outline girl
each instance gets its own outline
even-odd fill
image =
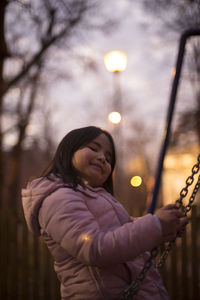
[[[136,219],[131,218],[122,206],[113,196],[113,188],[112,175],[115,164],[115,149],[112,137],[108,132],[96,127],[91,126],[74,130],[67,134],[59,145],[52,163],[44,175],[28,184],[27,188],[22,190],[22,198],[25,217],[29,228],[34,234],[42,236],[54,259],[54,267],[61,285],[61,299],[88,300],[118,299],[121,292],[137,277],[149,255],[149,251],[163,242],[169,241],[180,231],[184,230],[187,221],[179,211],[172,204],[162,208],[154,215],[149,214]],[[148,299],[161,300],[169,299],[156,267],[152,266],[142,283],[136,299]]]

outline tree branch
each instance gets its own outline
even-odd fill
[[[70,33],[70,32],[81,19],[82,15],[84,11],[81,11],[81,14],[74,18],[69,21],[68,26],[65,26],[65,27],[61,32],[56,35],[52,36],[51,38],[47,40],[48,39],[43,40],[43,44],[41,49],[36,53],[26,65],[16,76],[6,83],[5,82],[4,86],[0,92],[0,97],[4,95],[10,88],[18,83],[30,70],[33,66],[38,64],[38,62],[42,60],[42,58],[46,53],[50,47],[58,41],[60,40],[68,34]],[[50,28],[49,26],[49,30],[51,30]]]

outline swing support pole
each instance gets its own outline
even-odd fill
[[[167,149],[169,143],[171,126],[175,104],[178,87],[183,61],[185,50],[186,43],[187,39],[193,36],[197,36],[200,35],[200,28],[192,28],[183,32],[183,33],[180,38],[179,46],[176,65],[176,70],[173,82],[170,96],[167,116],[163,134],[163,138],[161,146],[156,174],[154,187],[151,204],[148,209],[148,213],[149,213],[153,214],[155,209],[161,180],[163,165],[164,160]]]

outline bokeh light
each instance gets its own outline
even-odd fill
[[[108,53],[104,56],[104,61],[106,68],[109,72],[117,72],[124,71],[126,67],[127,63],[127,58],[126,54],[120,51],[112,51]]]
[[[118,112],[114,111],[114,112],[109,113],[108,118],[111,123],[115,124],[119,124],[121,121],[121,114]]]
[[[142,183],[142,178],[139,176],[133,176],[130,181],[131,185],[134,187],[139,187]]]
[[[172,77],[175,77],[176,73],[176,70],[175,66],[172,70]]]

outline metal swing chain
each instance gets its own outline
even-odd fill
[[[188,192],[188,188],[193,184],[194,180],[194,176],[199,172],[200,166],[200,154],[198,157],[198,161],[193,167],[191,176],[188,177],[186,181],[186,186],[181,190],[179,199],[175,202],[177,210],[178,209],[182,208],[182,209],[186,217],[187,215],[187,214],[191,209],[197,193],[200,187],[200,175],[199,175],[196,183],[191,196],[190,196],[188,204],[185,207],[183,204],[183,198],[185,198],[187,196]],[[157,268],[161,268],[164,263],[166,259],[176,240],[177,236],[173,239],[173,240],[169,242],[165,250],[162,255],[160,260],[156,265]]]
[[[137,277],[131,284],[128,288],[123,291],[118,299],[119,300],[134,300],[136,295],[137,295],[140,285],[144,279],[148,270],[149,270],[152,265],[153,261],[156,257],[158,254],[159,250],[158,248],[154,248],[151,252],[149,257],[145,263],[143,268],[141,272]]]
[[[178,209],[182,207],[185,213],[185,215],[191,210],[192,202],[193,204],[194,200],[199,188],[199,177],[198,179],[192,194],[189,200],[189,203],[185,206],[183,205],[182,200],[187,195],[188,191],[188,187],[193,184],[194,179],[194,175],[195,175],[199,172],[200,166],[200,154],[198,157],[198,162],[193,166],[192,171],[192,175],[187,178],[186,183],[186,187],[184,187],[180,193],[180,197],[179,198],[176,202],[176,206]]]
[[[188,188],[193,184],[194,180],[194,176],[199,172],[200,166],[200,156],[199,154],[197,163],[193,166],[192,170],[192,174],[187,178],[186,182],[186,186],[181,190],[179,199],[177,200],[176,201],[176,208],[178,209],[182,208],[186,217],[187,214],[191,209],[197,193],[200,187],[200,176],[199,174],[198,179],[188,203],[185,207],[182,201],[186,196],[188,193]],[[144,279],[148,270],[149,270],[152,265],[153,261],[156,257],[158,255],[159,251],[158,247],[153,249],[150,253],[150,257],[148,259],[145,263],[143,268],[141,272],[128,288],[121,293],[119,299],[117,300],[134,300],[138,292],[140,285]],[[156,267],[159,268],[163,265],[170,251],[174,244],[177,237],[177,235],[173,240],[169,242],[164,252],[161,257],[160,261],[156,264]]]

